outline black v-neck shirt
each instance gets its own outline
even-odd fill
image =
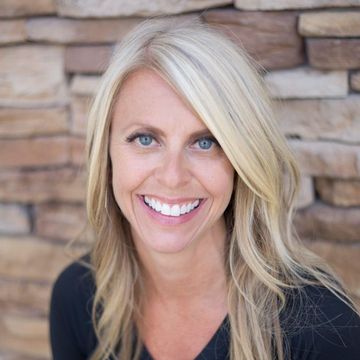
[[[280,320],[286,352],[286,360],[360,360],[360,317],[328,290],[322,287],[306,286],[300,291],[288,296],[285,308],[280,315]],[[90,270],[78,262],[74,262],[61,273],[54,284],[51,297],[50,314],[50,333],[51,347],[54,360],[84,360],[89,358],[97,344],[91,318],[91,312],[95,287]],[[196,358],[196,360],[229,360],[229,324],[227,316],[219,328],[205,347]],[[141,356],[141,360],[154,360],[144,346]],[[89,258],[84,256],[83,260]]]

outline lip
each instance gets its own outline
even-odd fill
[[[200,202],[205,199],[201,198],[191,197],[175,198],[167,198],[159,196],[157,196],[149,194],[142,194],[141,197],[144,198],[144,196],[158,200],[162,203],[171,204],[171,205],[178,204],[186,204],[191,202],[191,203],[197,200],[200,200]]]
[[[151,218],[160,224],[165,225],[177,225],[185,223],[189,221],[195,217],[201,209],[206,201],[206,199],[202,199],[198,198],[200,202],[197,208],[188,213],[177,217],[173,216],[164,215],[155,211],[148,206],[144,203],[144,199],[142,195],[136,195],[142,207]],[[181,199],[176,199],[172,204],[176,203]],[[170,201],[168,199],[163,202]],[[159,197],[153,197],[159,199]],[[167,203],[171,204],[171,202]],[[188,201],[190,200],[185,200]]]

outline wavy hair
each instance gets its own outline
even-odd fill
[[[161,76],[204,123],[216,138],[236,172],[234,191],[225,217],[229,235],[224,262],[226,266],[228,290],[228,316],[230,323],[230,356],[232,360],[270,360],[276,355],[279,360],[285,359],[279,315],[285,303],[286,289],[299,288],[307,284],[320,284],[352,304],[327,267],[311,252],[305,249],[295,236],[292,225],[293,211],[299,187],[299,170],[284,138],[278,130],[268,95],[258,70],[245,52],[218,31],[196,21],[182,23],[172,20],[146,20],[127,35],[116,50],[111,63],[102,80],[90,111],[87,138],[88,173],[87,194],[87,210],[89,223],[96,237],[89,255],[96,285],[92,316],[98,344],[90,360],[113,358],[124,360],[138,359],[141,349],[141,340],[136,335],[135,319],[141,312],[142,282],[141,269],[129,229],[129,224],[115,201],[111,184],[111,164],[109,158],[109,136],[113,110],[120,88],[129,74],[141,68],[151,69]]]

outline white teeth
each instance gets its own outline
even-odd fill
[[[149,196],[144,196],[144,202],[150,207],[156,211],[159,212],[164,215],[176,217],[183,215],[190,212],[191,211],[198,206],[200,202],[199,199],[198,199],[191,203],[181,205],[177,204],[172,205],[164,203],[163,204],[159,201],[152,198],[147,197]]]

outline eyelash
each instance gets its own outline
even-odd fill
[[[156,140],[155,136],[153,134],[149,133],[141,133],[137,132],[130,135],[126,138],[126,140],[128,143],[132,143],[133,142],[140,137],[145,136],[150,137],[155,140]],[[198,138],[194,143],[198,142],[202,140],[208,140],[212,141],[214,145],[219,146],[220,146],[217,140],[212,136],[203,136],[205,137]]]

